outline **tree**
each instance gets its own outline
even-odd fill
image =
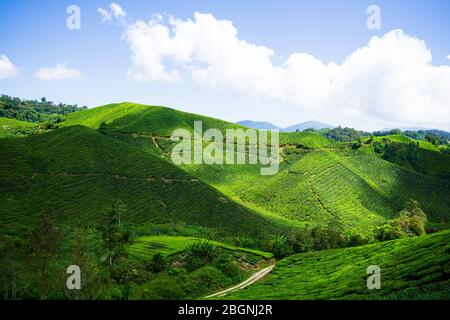
[[[435,145],[438,145],[439,143],[439,138],[435,135],[431,133],[428,133],[427,135],[426,133],[425,140]]]
[[[166,265],[166,262],[163,256],[159,253],[153,255],[151,262],[151,268],[152,272],[157,273],[158,273],[164,270]]]
[[[352,141],[351,148],[355,150],[361,148],[362,144],[360,139],[357,140],[353,142]]]
[[[279,235],[270,240],[269,242],[269,246],[268,244],[269,249],[274,255],[277,258],[282,258],[290,255],[294,253],[292,247],[288,242],[285,236],[283,235]]]
[[[413,236],[416,235],[421,235],[425,234],[425,226],[427,222],[427,216],[420,207],[420,205],[418,201],[411,199],[406,203],[405,208],[399,214],[400,222],[403,228],[408,234]]]
[[[402,229],[402,228],[391,221],[391,223],[389,223],[377,228],[375,235],[375,238],[379,241],[384,241],[397,239],[402,238],[407,236],[407,235]]]
[[[10,97],[6,95],[0,95],[0,117],[11,118],[24,121],[37,122],[41,122],[49,120],[53,115],[64,115],[83,109],[78,107],[77,105],[70,105],[59,103],[57,105],[43,97],[40,101],[34,100],[24,100],[17,98]]]
[[[32,262],[36,269],[39,279],[39,286],[40,300],[45,300],[49,286],[49,273],[51,264],[60,251],[61,247],[62,233],[59,229],[55,228],[52,222],[48,216],[42,213],[38,216],[36,224],[30,235],[30,245],[32,258]]]
[[[102,252],[100,235],[96,229],[77,227],[70,235],[71,237],[67,243],[71,248],[71,263],[80,267],[82,273],[81,278],[81,290],[66,290],[66,298],[78,300],[78,299],[87,300],[96,299],[101,291],[102,282],[106,276],[99,262]]]
[[[109,270],[111,276],[114,264],[120,257],[124,255],[124,246],[123,229],[121,223],[121,216],[126,212],[126,206],[120,199],[115,202],[111,209],[107,214],[104,222],[102,226],[102,236],[104,245],[108,252]]]
[[[377,240],[381,241],[390,240],[411,236],[415,236],[422,235],[426,233],[425,229],[425,225],[427,221],[426,214],[422,210],[419,203],[415,200],[411,199],[405,205],[405,209],[401,210],[396,218],[389,221],[389,223],[377,229],[376,236]]]

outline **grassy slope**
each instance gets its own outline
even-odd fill
[[[434,145],[427,141],[417,140],[401,135],[388,135],[386,136],[374,137],[374,141],[382,142],[386,139],[392,143],[394,143],[400,153],[405,155],[391,162],[397,163],[409,169],[416,170],[408,161],[406,157],[407,153],[408,145],[412,143],[418,144],[418,152],[415,166],[421,169],[417,170],[431,176],[443,179],[450,179],[450,156],[442,153],[437,146]],[[363,146],[363,149],[370,154],[375,154],[369,146]]]
[[[267,278],[245,289],[231,294],[224,298],[233,299],[362,299],[405,298],[409,299],[426,298],[449,298],[450,278],[450,230],[439,233],[420,237],[403,239],[385,242],[359,247],[331,250],[295,255],[280,261]],[[366,286],[366,268],[374,264],[381,268],[381,290],[368,290]]]
[[[185,250],[188,245],[201,241],[206,241],[203,239],[194,237],[174,236],[143,236],[145,237],[140,237],[131,245],[129,249],[132,255],[149,261],[154,254],[159,253],[164,256],[168,256]],[[209,241],[212,245],[233,251],[241,251],[259,256],[266,259],[270,259],[273,254],[265,252],[238,247],[215,241]]]
[[[154,134],[170,136],[175,129],[183,128],[193,132],[194,121],[203,121],[203,130],[210,128],[224,129],[229,128],[245,128],[241,126],[217,119],[183,112],[165,107],[144,105],[129,103],[120,103],[118,104],[112,104],[91,109],[79,111],[68,115],[66,120],[63,124],[66,126],[75,125],[83,125],[94,128],[98,128],[101,123],[105,122],[109,130],[118,132]]]
[[[282,145],[289,144],[293,144],[300,145],[306,148],[314,149],[321,148],[328,148],[334,145],[333,141],[322,136],[317,133],[309,132],[294,132],[290,133],[284,132],[280,132],[280,144]]]
[[[422,175],[410,170],[406,170],[376,157],[357,151],[323,147],[300,153],[285,154],[279,173],[274,176],[261,176],[258,167],[247,165],[234,166],[226,165],[200,165],[182,166],[189,172],[217,188],[228,195],[243,202],[286,217],[290,219],[299,220],[313,224],[324,224],[329,222],[332,217],[337,217],[347,229],[364,234],[369,233],[376,224],[380,224],[403,208],[405,202],[411,198],[419,200],[432,221],[448,221],[448,213],[450,188],[447,182]]]
[[[34,123],[24,121],[14,120],[16,119],[2,118],[0,116],[0,138],[8,137],[11,130],[16,129],[22,129],[31,128],[36,126],[36,124]]]
[[[326,224],[334,217],[338,218],[347,229],[365,234],[370,233],[374,225],[381,224],[401,209],[408,198],[415,198],[420,202],[432,222],[448,222],[448,209],[450,205],[450,187],[447,182],[416,173],[359,151],[345,151],[337,147],[329,140],[315,133],[301,132],[297,133],[281,133],[279,143],[300,145],[305,152],[299,154],[294,151],[285,156],[279,172],[276,176],[260,176],[259,166],[243,165],[236,166],[226,165],[201,165],[183,166],[182,168],[244,205],[266,215],[277,215],[311,224]],[[156,133],[167,136],[177,127],[192,128],[194,120],[203,120],[206,128],[216,126],[221,129],[235,126],[231,123],[160,107],[152,107],[125,103],[106,106],[79,112],[69,115],[65,125],[79,123],[96,127],[103,121],[110,123],[108,127],[111,135],[150,154],[162,156],[167,160],[173,144],[165,138],[156,138],[154,142],[145,134]]]
[[[284,163],[278,175],[261,177],[257,168],[250,166],[186,166],[187,171],[217,188],[230,196],[234,195],[243,201],[248,202],[291,219],[304,221],[314,224],[324,224],[329,222],[331,217],[337,217],[347,229],[364,234],[369,233],[375,225],[380,224],[400,210],[408,199],[415,197],[420,203],[432,222],[448,221],[448,209],[450,205],[450,188],[447,182],[419,174],[357,151],[321,150],[313,150],[296,159],[290,159],[290,164]]]
[[[418,143],[420,148],[432,151],[439,151],[438,147],[427,141],[413,139],[400,134],[396,134],[392,135],[380,136],[374,137],[374,141],[378,141],[382,143],[383,139],[387,139],[391,141],[391,142],[404,143],[412,143],[410,142]]]
[[[83,126],[72,126],[32,137],[17,139],[0,139],[0,216],[1,226],[6,230],[16,223],[30,224],[30,218],[41,212],[47,212],[59,223],[90,225],[97,223],[103,214],[120,197],[129,208],[124,220],[137,223],[150,220],[157,223],[168,222],[181,222],[216,228],[219,232],[234,235],[261,236],[284,232],[291,227],[295,227],[295,223],[276,217],[263,216],[237,204],[212,188],[165,161]]]

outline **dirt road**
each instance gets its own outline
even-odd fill
[[[273,270],[274,265],[270,266],[265,268],[261,270],[254,274],[246,280],[237,285],[222,291],[213,294],[205,297],[205,298],[218,297],[224,296],[228,293],[242,289],[248,286],[261,279]]]

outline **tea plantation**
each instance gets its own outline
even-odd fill
[[[358,247],[332,250],[295,255],[280,261],[269,275],[259,283],[225,297],[227,299],[448,299],[450,294],[450,231],[446,231],[438,233],[419,237],[396,240]],[[381,289],[368,290],[366,283],[368,278],[367,267],[377,265],[381,270]]]

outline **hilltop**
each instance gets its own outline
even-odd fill
[[[119,103],[102,106],[73,113],[67,116],[63,126],[80,125],[98,129],[103,121],[108,131],[127,133],[131,133],[152,134],[166,136],[170,136],[175,129],[181,128],[186,129],[192,132],[194,127],[194,121],[202,121],[204,130],[211,128],[215,128],[221,130],[245,127],[236,124],[213,118],[184,112],[169,108],[160,106],[152,106],[129,103]]]

